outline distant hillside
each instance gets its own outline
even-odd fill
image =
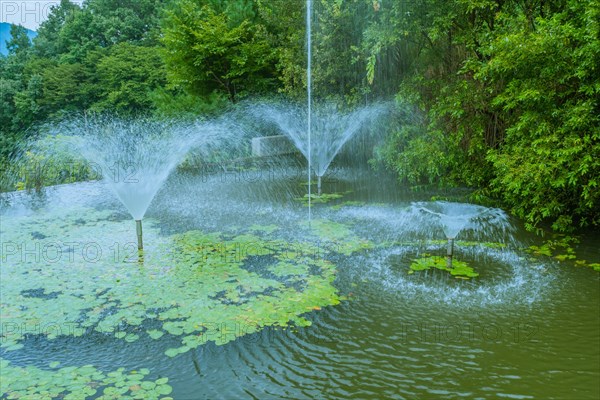
[[[11,23],[2,22],[0,25],[0,54],[7,55],[8,53],[6,42],[10,40],[11,36],[10,35],[10,29]],[[30,39],[32,39],[37,36],[37,32],[27,29],[27,33]]]

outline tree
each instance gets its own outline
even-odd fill
[[[129,43],[121,43],[111,47],[109,54],[99,60],[97,65],[98,87],[101,99],[91,107],[96,111],[110,110],[122,113],[139,113],[147,111],[152,108],[153,104],[150,95],[153,91],[164,86],[166,82],[166,75],[164,65],[158,49],[154,47],[137,46]]]
[[[11,39],[7,43],[7,48],[10,54],[16,54],[27,51],[31,47],[31,43],[27,34],[26,30],[23,26],[12,24],[10,30]]]
[[[266,37],[275,54],[277,75],[279,81],[278,90],[293,98],[306,98],[306,69],[307,65],[306,48],[305,13],[305,2],[299,1],[277,0],[257,0],[258,17],[265,27],[267,32]]]
[[[67,0],[61,0],[60,5],[53,7],[47,20],[41,25],[36,42],[39,55],[52,58],[62,58],[67,62],[81,62],[86,56],[88,52],[101,48],[107,48],[115,44],[126,42],[151,46],[156,44],[159,16],[162,8],[160,0],[90,0],[84,3],[82,9]]]
[[[524,218],[529,228],[534,230],[542,221],[550,220],[555,230],[570,230],[575,226],[600,225],[598,189],[598,114],[598,84],[600,80],[597,65],[600,49],[598,29],[599,3],[558,0],[538,2],[505,1],[428,0],[403,7],[398,3],[380,12],[393,29],[375,23],[369,28],[366,38],[373,58],[403,41],[409,42],[414,50],[412,71],[404,76],[399,97],[419,105],[425,117],[421,129],[402,128],[392,139],[385,153],[389,165],[399,172],[400,178],[412,183],[437,182],[479,188],[480,193],[500,198],[517,216]]]
[[[200,2],[183,0],[176,3],[168,12],[163,24],[164,35],[162,42],[165,48],[165,58],[167,66],[167,76],[171,85],[182,87],[196,95],[207,96],[215,91],[225,93],[231,102],[235,102],[238,97],[253,93],[263,93],[276,88],[275,54],[268,41],[264,25],[252,22],[248,19],[233,18],[225,13],[217,13],[209,1]]]
[[[61,0],[59,4],[51,7],[50,12],[46,20],[43,22],[38,30],[38,34],[34,40],[34,52],[40,57],[53,58],[67,51],[59,40],[61,31],[64,25],[69,21],[73,19],[73,14],[81,10],[79,6],[68,0]]]
[[[518,20],[506,21],[504,31],[484,51],[490,60],[477,71],[477,78],[501,85],[502,89],[493,100],[493,104],[501,109],[507,122],[506,137],[500,147],[489,152],[488,157],[494,164],[496,176],[492,183],[493,190],[533,229],[543,220],[552,220],[554,230],[571,230],[575,226],[600,225],[600,98],[600,71],[597,64],[600,59],[600,4],[570,0],[564,9],[543,18],[524,18],[525,25]]]
[[[45,69],[42,76],[43,82],[43,98],[39,100],[48,116],[65,112],[79,110],[86,101],[80,88],[85,79],[85,75],[81,63],[60,63]]]

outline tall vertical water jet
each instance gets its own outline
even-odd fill
[[[312,96],[311,88],[312,84],[312,73],[311,69],[312,57],[312,25],[311,21],[312,15],[312,0],[307,0],[306,22],[307,26],[306,28],[307,36],[307,132],[308,144],[307,148],[308,176],[308,203],[309,223],[311,218],[311,132]],[[320,182],[320,178],[319,176],[318,194],[321,195]]]

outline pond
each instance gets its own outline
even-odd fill
[[[446,240],[441,223],[414,209],[436,203],[431,197],[457,199],[462,193],[413,192],[374,172],[332,167],[323,180],[323,191],[331,196],[314,201],[309,222],[303,171],[294,167],[277,169],[262,166],[213,173],[173,174],[158,194],[144,218],[144,253],[137,252],[134,221],[102,182],[90,182],[47,188],[42,195],[15,193],[7,195],[1,216],[2,266],[0,279],[2,311],[1,388],[2,398],[163,398],[186,399],[243,398],[493,398],[596,399],[600,397],[600,274],[592,268],[600,262],[599,233],[584,234],[577,242],[560,237],[549,243],[525,231],[520,221],[506,217],[498,230],[498,220],[466,225],[454,242],[454,266],[466,265],[475,272],[461,276],[445,272]]]

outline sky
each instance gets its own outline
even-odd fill
[[[47,17],[50,12],[52,6],[60,4],[60,0],[0,0],[0,22],[6,22],[21,25],[32,30],[36,30],[39,26]],[[81,4],[84,0],[70,0],[74,3]]]

